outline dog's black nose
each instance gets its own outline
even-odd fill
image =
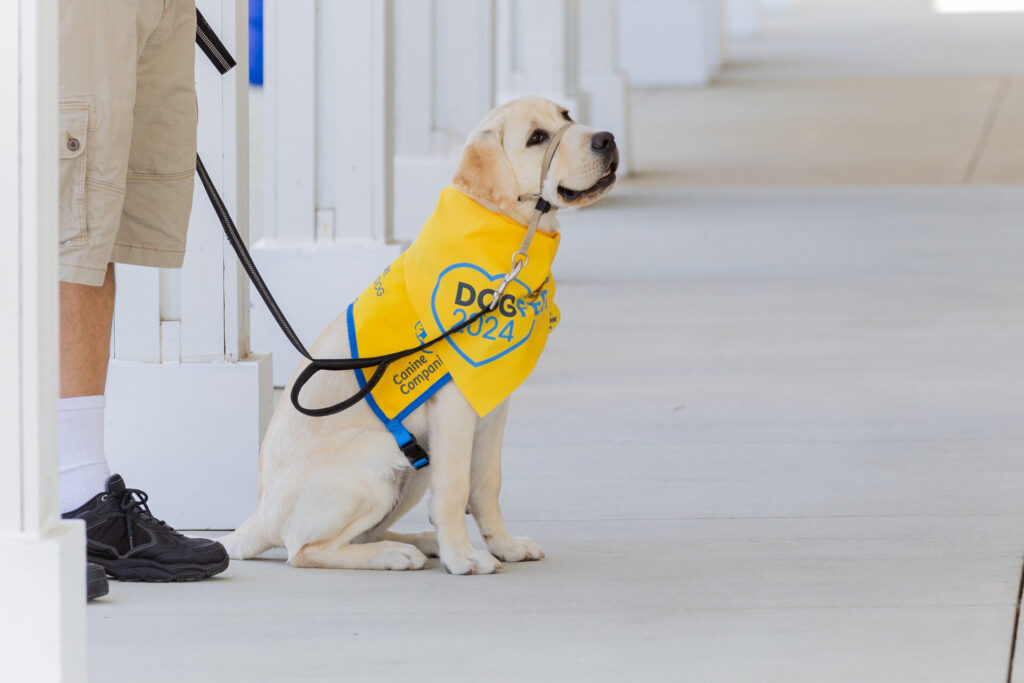
[[[604,150],[610,146],[614,146],[614,137],[612,133],[606,131],[602,131],[595,134],[592,138],[591,145],[594,150]]]

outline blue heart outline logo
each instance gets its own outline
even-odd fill
[[[437,295],[444,275],[457,268],[469,268],[477,271],[491,282],[503,279],[505,274],[492,275],[477,265],[470,263],[458,263],[447,267],[439,275],[431,299],[431,306],[435,321],[441,331],[448,330],[441,321],[436,308]],[[480,367],[496,360],[513,351],[527,341],[532,334],[536,321],[535,315],[528,332],[523,338],[510,347],[490,357],[478,362],[470,358],[457,344],[454,335],[446,339],[465,361],[474,367]],[[530,293],[531,289],[517,277],[511,282],[522,286],[526,293]]]

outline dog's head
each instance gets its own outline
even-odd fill
[[[612,133],[574,124],[565,131],[551,161],[543,189],[540,185],[542,165],[553,134],[573,119],[565,108],[549,100],[536,96],[528,96],[514,100],[492,110],[467,140],[453,180],[455,187],[506,215],[521,221],[532,210],[535,200],[528,196],[539,194],[555,207],[586,206],[603,197],[615,183],[619,154]]]

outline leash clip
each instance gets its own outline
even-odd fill
[[[512,255],[512,267],[504,277],[503,280],[496,289],[491,301],[487,307],[488,312],[496,309],[505,290],[510,282],[514,280],[518,275],[522,268],[526,266],[529,260],[529,256],[518,251]]]

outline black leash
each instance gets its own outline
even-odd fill
[[[225,74],[236,65],[236,62],[197,8],[196,43],[217,69],[221,75]]]

